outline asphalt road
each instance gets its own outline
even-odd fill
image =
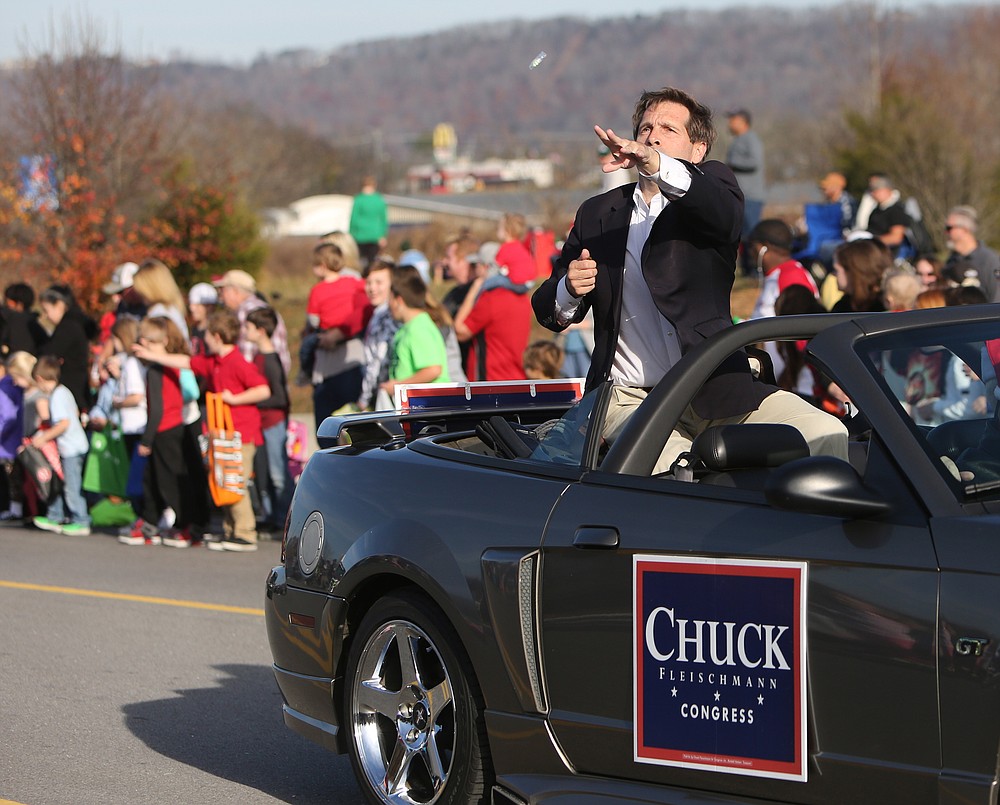
[[[0,539],[0,800],[29,805],[60,805],[172,803],[363,803],[346,757],[331,754],[286,729],[280,714],[281,698],[273,678],[262,612],[266,572],[279,561],[280,543],[266,542],[256,554],[120,545],[113,536],[67,537],[19,527],[2,527]]]

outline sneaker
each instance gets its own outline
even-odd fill
[[[194,540],[188,529],[185,528],[179,531],[174,531],[162,537],[162,545],[175,548],[187,548],[197,544]]]
[[[55,533],[63,533],[63,524],[43,516],[35,516],[32,521],[35,527],[39,529]]]
[[[119,534],[118,541],[123,544],[133,546],[142,545],[158,545],[162,544],[162,539],[158,533],[147,533],[141,520],[138,520],[128,534]]]
[[[157,546],[162,544],[162,538],[157,534],[148,536],[141,534],[136,535],[118,535],[118,541],[123,544],[135,546],[138,545],[152,545]]]
[[[139,517],[134,523],[119,528],[117,532],[119,536],[129,536],[141,529],[144,521]]]
[[[61,533],[68,536],[87,536],[91,534],[91,529],[88,525],[77,523],[69,523],[62,526]]]
[[[256,542],[252,542],[241,538],[233,538],[224,540],[220,543],[216,543],[222,550],[234,552],[252,552],[257,551],[258,547]]]

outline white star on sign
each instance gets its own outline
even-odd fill
[[[717,690],[714,695],[715,702],[716,701],[720,701],[721,695]]]
[[[764,701],[764,697],[761,695],[759,695],[757,701],[758,701],[758,705],[763,705]]]
[[[672,698],[677,696],[677,691],[676,687],[675,687],[671,689]]]

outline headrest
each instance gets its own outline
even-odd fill
[[[787,424],[745,424],[723,425],[709,427],[695,438],[691,450],[712,472],[722,472],[740,469],[776,467],[793,460],[809,456],[809,448],[800,431]]]

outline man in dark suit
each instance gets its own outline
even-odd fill
[[[604,436],[611,442],[649,390],[685,352],[705,338],[732,325],[730,299],[743,214],[743,197],[731,169],[716,161],[703,162],[716,138],[710,110],[679,89],[668,88],[641,94],[633,116],[633,141],[596,126],[595,133],[614,158],[603,166],[606,172],[637,167],[640,179],[590,199],[581,206],[553,274],[535,293],[531,302],[540,324],[558,333],[594,310],[595,347],[587,380],[588,389],[609,378],[614,385]],[[754,379],[745,355],[733,355],[703,386],[668,440],[654,472],[663,472],[708,425],[736,422],[785,422],[801,429],[813,453],[847,457],[846,429],[839,421],[796,396]]]

